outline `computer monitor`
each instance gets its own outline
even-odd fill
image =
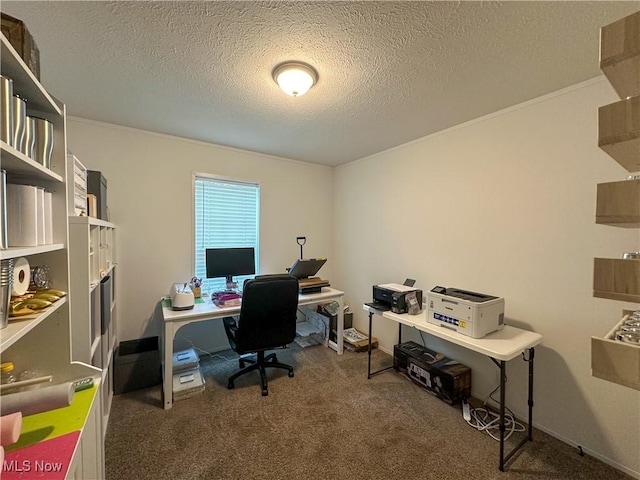
[[[212,278],[225,277],[227,285],[233,283],[233,276],[250,275],[255,274],[255,253],[253,247],[239,247],[237,248],[210,248],[206,249],[206,274],[207,278]]]

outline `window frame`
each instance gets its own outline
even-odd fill
[[[256,245],[233,245],[236,246],[253,246],[255,251],[255,275],[245,276],[251,278],[260,274],[260,227],[261,205],[261,186],[259,182],[230,177],[214,174],[199,172],[193,172],[192,177],[192,197],[191,195],[192,219],[192,244],[192,264],[194,276],[197,276],[196,270],[197,252],[197,238],[198,232],[196,231],[197,223],[196,216],[197,212],[196,197],[198,180],[211,181],[255,187],[257,196],[255,205],[256,211],[255,233]],[[211,283],[218,283],[221,281],[224,287],[224,279],[207,279],[206,274],[201,277],[203,282],[203,292],[208,292],[211,288]]]

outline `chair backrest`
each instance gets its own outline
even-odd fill
[[[244,285],[239,323],[235,338],[238,353],[249,353],[284,346],[292,342],[295,339],[299,284],[297,279],[287,274],[257,276],[255,279],[248,280]]]

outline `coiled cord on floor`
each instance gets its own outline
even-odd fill
[[[485,432],[495,440],[500,441],[499,426],[500,417],[498,412],[488,404],[489,399],[498,404],[499,404],[492,396],[500,387],[499,385],[489,394],[488,399],[484,402],[483,407],[475,408],[470,407],[470,419],[466,422],[477,430]],[[512,411],[505,406],[505,414],[504,418],[505,426],[505,434],[504,439],[506,440],[515,432],[524,432],[526,429],[524,425],[516,420],[515,416]],[[493,432],[497,430],[497,435]]]
[[[494,439],[499,441],[500,439],[499,433],[497,434],[493,433],[494,430],[499,430],[499,415],[491,409],[484,407],[477,408],[471,408],[470,412],[471,418],[467,422],[470,426],[486,433]],[[514,432],[525,432],[525,426],[518,422],[512,414],[511,412],[505,412],[505,433],[504,440],[508,439]]]

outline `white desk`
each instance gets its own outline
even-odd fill
[[[164,408],[169,410],[172,406],[173,370],[173,345],[176,333],[180,328],[191,323],[239,315],[241,306],[225,307],[217,307],[208,298],[205,303],[195,304],[193,309],[180,311],[175,311],[170,308],[164,307],[162,309],[164,328],[163,355],[163,386]],[[327,345],[335,350],[340,356],[343,352],[344,308],[344,292],[330,288],[323,287],[320,293],[299,295],[298,306],[308,306],[335,301],[339,303],[337,319],[337,326],[336,343],[327,339]]]
[[[418,315],[398,314],[388,311],[383,312],[374,309],[364,304],[363,309],[369,313],[369,343],[372,337],[372,316],[376,314],[398,323],[398,343],[402,343],[401,337],[402,325],[409,326],[447,341],[487,356],[500,368],[500,420],[499,424],[500,432],[500,454],[499,469],[503,472],[505,463],[528,441],[532,441],[533,384],[534,348],[543,340],[540,334],[506,325],[503,329],[479,339],[472,338],[443,327],[427,322],[427,309],[423,308],[422,312]],[[520,355],[529,363],[528,406],[528,434],[508,455],[504,454],[506,362]],[[375,372],[371,372],[371,344],[369,344],[368,378],[376,374],[394,368],[392,366],[381,369]],[[527,350],[529,355],[525,357]]]

